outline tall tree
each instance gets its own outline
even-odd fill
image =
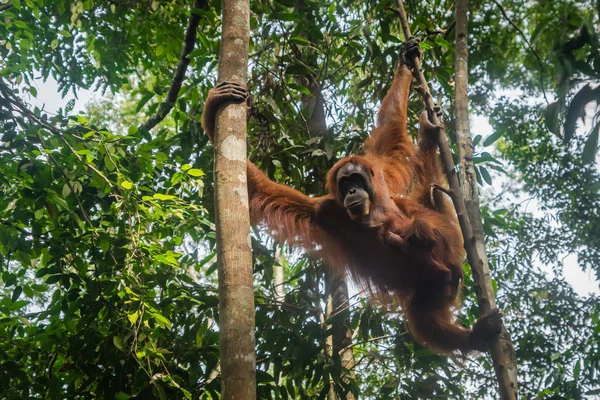
[[[457,2],[456,13],[456,38],[457,122],[458,143],[462,158],[461,162],[463,178],[463,191],[459,185],[456,171],[444,129],[442,129],[438,139],[438,146],[450,188],[449,190],[432,186],[432,197],[437,190],[446,192],[453,201],[464,240],[465,248],[475,283],[475,289],[482,314],[486,314],[496,307],[491,278],[488,265],[478,200],[476,183],[474,179],[471,149],[472,145],[469,131],[467,85],[467,1]],[[505,328],[503,328],[506,345],[502,347],[499,337],[489,344],[499,385],[499,394],[502,399],[515,399],[517,390],[515,362],[511,343]],[[414,59],[414,74],[418,84],[418,89],[430,118],[435,125],[442,126],[441,122],[436,114],[432,97],[425,77],[421,70],[420,60]],[[410,38],[411,32],[402,0],[396,0],[402,28],[405,38]]]
[[[470,259],[471,262],[475,261],[479,265],[472,265],[476,291],[481,312],[485,313],[496,307],[495,294],[493,289],[484,237],[483,224],[480,207],[477,181],[473,161],[473,144],[470,127],[468,100],[468,0],[456,0],[456,17],[455,38],[456,54],[455,77],[456,131],[462,183],[462,191],[465,206],[475,243],[475,249],[479,255],[478,259]],[[508,332],[503,325],[500,337],[491,344],[490,352],[494,361],[494,366],[499,385],[501,399],[516,399],[518,390],[516,361],[514,349]],[[472,240],[466,236],[464,240]]]
[[[190,9],[194,0],[157,1],[69,0],[10,0],[0,5],[0,128],[0,398],[183,398],[219,399],[221,378],[214,204],[213,149],[199,127],[198,115],[216,78],[221,29],[221,1],[209,0],[206,8]],[[469,1],[469,106],[473,117],[473,155],[493,288],[514,343],[519,363],[519,398],[576,399],[598,396],[600,317],[597,294],[572,290],[570,270],[587,269],[575,284],[593,289],[600,270],[600,192],[597,165],[584,163],[584,154],[591,155],[596,133],[578,117],[589,90],[598,86],[599,17],[597,0],[511,1]],[[402,43],[396,14],[386,1],[305,2],[316,20],[306,24],[292,1],[252,1],[249,86],[253,95],[248,138],[253,159],[274,179],[316,195],[322,194],[322,177],[334,159],[357,151],[371,130],[378,105],[391,83],[393,64]],[[273,291],[274,244],[261,231],[253,236],[257,366],[256,397],[272,399],[325,398],[341,364],[326,355],[319,307],[326,301],[325,280],[304,252],[284,250],[284,297]],[[404,329],[401,316],[358,296],[351,296],[348,308],[358,390],[361,398],[497,398],[497,380],[489,354],[476,354],[461,360],[424,350]],[[422,40],[424,71],[440,104],[454,99],[454,1],[410,2],[411,28]],[[310,90],[296,81],[297,76],[318,76],[326,106],[327,132],[317,138],[307,137],[308,114],[302,112],[302,96],[310,96]],[[167,101],[181,60],[186,28],[192,16],[200,16],[194,49],[187,56],[190,62],[175,103]],[[472,276],[466,268],[461,321],[469,327],[480,314]],[[149,135],[139,127],[166,104],[174,106]],[[422,102],[413,94],[409,108],[409,131],[413,133]],[[446,131],[456,154],[454,107],[447,107]],[[550,102],[565,99],[554,126],[541,90]],[[570,140],[564,140],[566,113],[569,117]],[[588,103],[586,123],[595,104]],[[292,44],[303,53],[299,60]],[[558,125],[558,135],[548,129]]]
[[[221,357],[221,377],[222,397],[227,400],[240,399],[254,399],[256,395],[256,374],[254,302],[253,280],[246,159],[246,103],[225,105],[217,111],[215,126],[215,200],[217,236],[217,251],[219,275],[219,330]],[[222,30],[218,77],[218,82],[233,82],[246,86],[249,39],[249,0],[224,0],[222,4]]]

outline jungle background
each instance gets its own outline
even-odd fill
[[[1,0],[0,5],[0,385],[0,398],[219,398],[219,354],[212,174],[213,149],[200,127],[203,102],[216,79],[220,34],[220,1],[40,0]],[[498,302],[516,349],[521,398],[582,399],[600,396],[600,172],[597,152],[600,122],[600,1],[476,1],[470,1],[469,54],[469,89],[475,152],[488,252]],[[389,88],[403,40],[392,1],[257,0],[252,1],[249,86],[252,98],[248,135],[250,158],[276,180],[317,196],[324,192],[324,173],[339,158],[358,150],[373,125],[379,103]],[[319,261],[271,240],[265,232],[255,228],[253,241],[256,312],[257,392],[260,398],[291,399],[341,398],[350,399],[496,398],[497,387],[489,355],[440,356],[415,343],[403,325],[401,314],[372,300],[350,281],[343,307],[331,312],[331,294],[338,289]],[[439,104],[443,105],[447,133],[453,142],[454,5],[453,1],[405,2],[413,33],[422,38],[424,69]],[[167,98],[181,53],[189,16],[198,16],[198,27],[183,84],[174,102]],[[460,320],[469,327],[479,315],[467,266]],[[414,135],[421,103],[413,92],[408,122]],[[315,127],[315,95],[322,100],[324,117]],[[166,117],[149,130],[147,122],[156,114]],[[339,351],[352,357],[350,368]]]

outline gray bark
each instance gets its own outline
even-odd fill
[[[247,185],[246,152],[246,103],[225,105],[217,111],[215,128],[215,196],[219,285],[219,333],[221,357],[221,393],[224,400],[242,399],[251,400],[256,399],[256,372],[254,302],[249,208]],[[218,75],[218,82],[228,81],[246,85],[249,41],[249,0],[222,0],[222,37]]]
[[[447,140],[443,128],[438,140],[438,145],[443,166],[446,173],[450,188],[448,193],[453,202],[464,239],[464,245],[475,283],[475,289],[481,313],[485,314],[495,307],[495,301],[493,293],[483,238],[483,233],[481,229],[481,240],[478,241],[467,210]],[[491,344],[490,349],[499,385],[500,399],[516,399],[516,372],[514,358],[510,358],[511,350],[507,347],[503,347],[499,338]],[[414,67],[413,74],[417,82],[419,93],[423,99],[430,120],[433,124],[442,126],[441,122],[433,110],[435,105],[426,80],[421,70],[421,64],[419,59],[414,59],[413,63]],[[457,61],[460,57],[465,63],[464,65],[457,65],[457,69],[466,67],[466,20],[460,22],[465,25],[459,28],[460,13],[466,19],[466,0],[458,0],[457,9]],[[395,0],[403,32],[406,39],[412,36],[402,0]],[[503,342],[512,348],[512,344],[504,327],[503,330]],[[459,49],[458,41],[464,41],[464,48]],[[465,83],[464,93],[466,94],[466,68],[464,73]],[[477,229],[481,228],[481,215],[479,217]],[[479,213],[478,197],[475,207]],[[514,371],[513,378],[509,374],[509,369]],[[457,109],[457,114],[465,111]],[[459,77],[457,72],[457,82]],[[472,164],[472,154],[470,160]]]
[[[468,93],[468,0],[457,0],[456,7],[456,78],[455,91],[456,113],[457,137],[464,202],[469,221],[472,228],[475,250],[479,257],[476,265],[471,265],[480,309],[483,314],[496,307],[494,291],[492,285],[487,255],[485,249],[485,245],[475,169],[473,162],[473,146],[469,120]],[[515,399],[517,395],[517,379],[516,358],[513,345],[507,330],[503,327],[500,338],[492,343],[490,349],[499,386],[501,399]]]

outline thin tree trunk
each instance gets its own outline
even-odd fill
[[[274,281],[274,288],[275,300],[279,303],[283,303],[285,298],[284,287],[284,269],[282,264],[283,258],[281,247],[278,245],[276,250],[275,255],[276,262],[273,267]]]
[[[184,80],[187,67],[190,63],[188,56],[193,50],[196,42],[197,30],[201,16],[193,11],[196,9],[206,9],[208,4],[207,0],[195,0],[192,8],[190,11],[190,15],[185,33],[182,49],[179,61],[169,89],[168,93],[164,102],[160,104],[157,112],[143,124],[138,128],[146,131],[150,131],[168,115],[174,106],[178,96]]]
[[[485,248],[482,219],[480,208],[477,183],[473,161],[473,146],[469,123],[468,90],[468,0],[457,0],[456,7],[456,78],[455,91],[457,138],[464,200],[467,213],[473,232],[476,250],[480,257],[481,264],[476,267],[472,268],[476,291],[482,313],[496,307],[494,292],[492,287],[488,260]],[[511,340],[508,331],[503,327],[500,338],[493,343],[490,349],[500,389],[500,398],[505,399],[514,399],[517,395],[517,379],[516,358]]]
[[[342,373],[341,380],[347,383],[350,380],[356,380],[355,369],[356,362],[355,361],[352,343],[352,334],[350,328],[350,317],[348,287],[347,282],[344,276],[336,274],[334,271],[328,270],[326,274],[327,283],[328,300],[331,299],[331,308],[327,308],[327,319],[335,317],[332,326],[332,339],[333,351],[339,353],[342,369]],[[345,396],[345,400],[355,400],[356,398],[352,392],[348,392]]]
[[[355,370],[355,362],[352,344],[352,336],[349,328],[350,322],[350,315],[348,305],[348,288],[345,276],[337,274],[329,269],[325,269],[325,277],[327,297],[326,319],[343,312],[343,317],[336,317],[332,327],[332,335],[326,338],[327,353],[332,356],[334,351],[339,352],[343,370],[341,379],[346,382],[356,379]],[[311,77],[305,77],[305,84],[311,92],[313,96],[303,96],[302,101],[309,113],[308,123],[310,136],[315,137],[323,134],[328,130],[325,115],[325,111],[322,93],[319,84]],[[336,400],[333,384],[327,396],[329,400]],[[356,400],[355,396],[349,391],[345,396],[345,400]]]
[[[332,335],[325,338],[325,351],[327,355],[332,356],[334,351],[339,352],[342,365],[342,373],[340,377],[343,381],[356,380],[354,354],[352,345],[352,334],[349,328],[350,324],[350,315],[348,305],[348,288],[345,276],[337,274],[326,267],[325,271],[326,297],[326,319],[330,319],[334,314],[343,313],[344,317],[335,319],[332,326],[324,326],[325,329],[332,328]],[[303,106],[307,111],[308,121],[308,133],[311,138],[317,137],[326,133],[328,129],[326,119],[323,95],[319,83],[314,76],[302,76],[297,79],[298,83],[308,88],[312,95],[302,95],[301,99]],[[305,0],[296,0],[296,10],[301,13],[311,12],[307,9]],[[331,382],[327,397],[328,400],[335,400],[340,397],[335,394],[335,385]],[[353,393],[349,392],[344,396],[344,400],[357,400]],[[307,39],[312,42],[313,38],[309,35]],[[300,55],[299,50],[295,54]]]
[[[475,288],[481,313],[485,314],[491,310],[495,303],[483,240],[478,241],[470,221],[463,197],[449,146],[445,134],[440,134],[438,142],[441,159],[446,173],[450,188],[449,193],[454,205],[463,236],[465,248],[475,283]],[[509,365],[515,366],[513,357],[511,362],[508,348],[503,349],[499,339],[493,342],[490,349],[500,389],[500,399],[516,399],[516,372],[513,380],[508,376]],[[418,91],[423,99],[430,119],[432,123],[441,126],[441,122],[433,110],[435,105],[426,80],[421,70],[421,62],[416,58],[413,62],[414,67],[413,74],[417,82]],[[404,8],[402,0],[395,0],[403,32],[406,39],[411,37],[410,29]],[[512,344],[507,334],[503,337],[512,349]],[[460,37],[461,40],[466,40],[466,20],[463,31],[464,38]],[[457,14],[457,36],[459,31]],[[481,218],[479,214],[479,226],[481,226]],[[479,212],[479,206],[476,202],[477,211]],[[502,332],[506,332],[504,326]]]
[[[219,283],[219,326],[222,399],[227,400],[239,399],[250,400],[256,399],[256,375],[254,303],[251,246],[246,161],[246,104],[227,104],[217,112],[215,128],[215,197]],[[249,0],[222,0],[222,37],[218,75],[218,82],[228,81],[246,85],[249,41]]]
[[[326,306],[325,315],[323,315],[322,325],[325,330],[329,330],[332,325],[326,324],[327,318],[332,315],[333,309],[333,303],[331,295],[328,293],[326,297]],[[325,353],[328,357],[333,358],[333,335],[330,335],[325,338]],[[327,396],[327,400],[336,400],[335,385],[332,378],[329,383],[329,388]]]

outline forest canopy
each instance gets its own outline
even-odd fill
[[[200,125],[207,91],[215,85],[221,32],[221,1],[0,0],[0,376],[0,398],[220,398],[219,327],[213,191],[213,148]],[[542,399],[591,399],[600,397],[600,155],[600,1],[470,1],[469,4],[469,89],[475,164],[482,201],[483,224],[496,298],[516,349],[520,397]],[[380,102],[388,90],[404,42],[393,2],[252,0],[248,82],[251,100],[248,124],[249,157],[271,178],[315,196],[324,194],[324,173],[339,159],[358,150],[372,129]],[[350,282],[343,308],[333,314],[328,306],[337,291],[320,260],[272,240],[257,228],[252,237],[256,316],[257,388],[258,398],[292,399],[343,398],[497,398],[497,384],[489,354],[474,354],[464,358],[438,355],[415,342],[404,326],[402,314],[383,306]],[[454,2],[436,0],[428,2],[405,1],[413,33],[422,39],[424,70],[437,102],[442,105],[451,147],[456,150],[454,99]],[[468,327],[480,316],[469,269],[466,265],[460,321]],[[409,106],[409,130],[416,135],[422,100],[413,92]],[[324,124],[314,125],[315,87],[323,104]]]

